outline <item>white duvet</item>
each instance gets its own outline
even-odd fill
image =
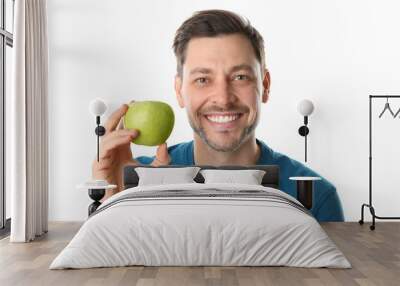
[[[99,208],[97,212],[86,221],[72,240],[50,265],[50,269],[106,267],[136,265],[155,266],[279,266],[349,268],[350,264],[341,252],[326,234],[317,221],[300,206],[298,201],[281,191],[271,188],[256,185],[208,184],[185,184],[146,186],[140,186],[123,191],[105,201]],[[169,192],[173,193],[171,197],[164,195]]]

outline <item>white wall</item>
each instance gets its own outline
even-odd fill
[[[162,100],[171,104],[176,113],[176,126],[167,144],[171,145],[193,138],[184,110],[178,108],[173,89],[173,79],[175,72],[175,60],[171,47],[175,31],[181,23],[196,10],[218,8],[233,10],[247,17],[266,39],[267,64],[272,76],[271,98],[267,105],[263,106],[261,121],[256,135],[275,149],[299,160],[303,160],[303,139],[296,133],[303,120],[296,110],[297,102],[304,97],[314,101],[316,109],[310,120],[309,158],[311,167],[334,183],[343,202],[346,220],[359,220],[360,204],[368,200],[368,94],[400,94],[400,39],[398,31],[400,24],[398,1],[320,1],[316,0],[290,1],[172,1],[48,0],[50,63],[50,192],[49,211],[51,220],[84,220],[90,201],[85,191],[79,191],[74,187],[90,177],[90,166],[95,154],[94,120],[88,112],[88,104],[95,96],[107,100],[111,110],[132,99],[140,100],[149,99]],[[378,215],[399,215],[400,192],[397,172],[399,159],[400,119],[382,119],[375,122],[374,156],[376,163],[374,179],[374,199]],[[151,155],[155,149],[133,146],[134,156]],[[385,101],[377,101],[374,113],[377,117]],[[400,108],[400,100],[392,102],[395,109]]]

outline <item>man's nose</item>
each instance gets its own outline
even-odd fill
[[[222,79],[217,82],[216,81],[215,87],[213,91],[212,98],[212,102],[218,105],[222,105],[223,106],[233,102],[237,99],[233,92],[229,82],[227,79]]]

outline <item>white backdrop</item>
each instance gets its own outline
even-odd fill
[[[257,130],[257,136],[273,148],[298,160],[303,160],[304,144],[297,131],[303,120],[296,110],[297,102],[304,98],[312,99],[317,107],[310,118],[309,158],[311,167],[335,184],[343,203],[346,220],[359,220],[360,204],[368,200],[368,94],[400,94],[400,37],[398,36],[400,1],[320,1],[316,0],[290,1],[193,1],[52,0],[48,1],[50,64],[49,78],[50,160],[49,210],[50,220],[85,220],[90,201],[85,191],[79,191],[74,187],[90,177],[91,162],[95,156],[96,139],[94,134],[95,120],[87,110],[91,98],[100,97],[107,101],[110,108],[106,115],[123,103],[132,99],[141,100],[152,99],[167,101],[175,109],[176,125],[167,145],[192,140],[192,131],[187,121],[185,111],[177,105],[173,88],[173,80],[175,73],[175,59],[171,46],[175,32],[179,25],[195,11],[214,8],[231,10],[247,17],[265,38],[268,64],[272,79],[270,102],[262,107],[261,121]],[[400,120],[387,118],[376,121],[374,154],[377,158],[374,177],[374,198],[378,215],[399,215],[400,192],[397,171],[400,157],[399,138]],[[134,156],[153,154],[155,149],[133,146]],[[375,113],[376,119],[386,101],[377,101]],[[400,103],[392,100],[395,111],[400,107]]]

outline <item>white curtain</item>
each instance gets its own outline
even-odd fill
[[[46,0],[15,0],[14,35],[14,48],[13,90],[10,101],[9,124],[10,128],[8,133],[10,137],[9,156],[11,199],[11,229],[10,242],[26,242],[30,241],[46,232],[48,228],[48,114],[47,110],[48,92],[48,61]]]

